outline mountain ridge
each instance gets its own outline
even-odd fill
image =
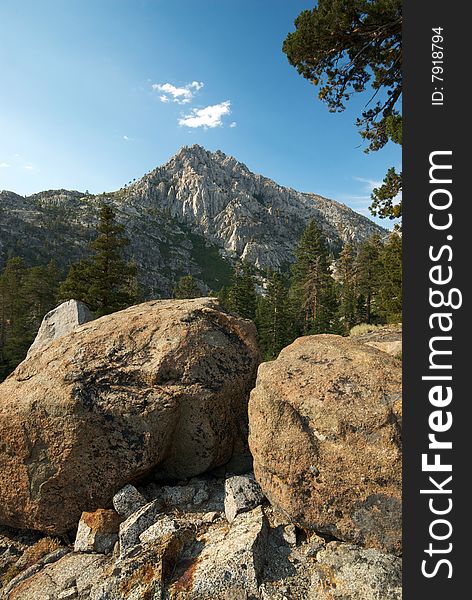
[[[246,260],[259,269],[286,269],[293,260],[293,254],[299,238],[309,220],[316,219],[323,231],[334,254],[347,242],[359,243],[377,232],[385,236],[387,232],[367,218],[340,203],[309,192],[301,192],[282,186],[262,175],[251,172],[245,164],[219,150],[211,152],[198,145],[183,147],[163,165],[157,167],[138,179],[116,191],[95,195],[73,190],[48,190],[25,196],[8,191],[0,191],[0,265],[11,255],[19,254],[32,264],[55,257],[64,268],[87,254],[87,244],[92,239],[99,206],[104,201],[112,204],[131,241],[127,254],[142,267],[142,282],[150,295],[168,294],[179,275],[191,273],[208,289],[226,284],[235,258]],[[219,276],[210,276],[215,270]]]

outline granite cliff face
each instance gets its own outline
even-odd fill
[[[236,258],[244,258],[259,268],[285,268],[292,262],[294,248],[309,219],[316,219],[321,226],[333,250],[338,250],[345,241],[359,242],[382,229],[366,218],[339,203],[311,193],[303,193],[278,185],[274,181],[253,173],[243,164],[219,151],[212,153],[199,146],[183,148],[167,163],[118,191],[96,196],[75,191],[54,190],[23,197],[11,192],[0,192],[0,267],[8,255],[19,254],[32,262],[45,261],[55,256],[65,267],[87,253],[87,241],[93,238],[98,206],[104,199],[113,206],[119,220],[125,224],[131,243],[128,252],[141,268],[143,283],[149,294],[167,293],[179,276],[190,273],[208,287],[215,289],[226,283],[230,274],[230,262]]]
[[[261,268],[269,267],[280,268],[292,262],[294,248],[308,221],[314,218],[320,223],[331,246],[336,250],[347,241],[359,242],[381,229],[368,219],[356,213],[344,205],[311,193],[303,193],[281,186],[269,179],[253,173],[243,164],[219,151],[212,153],[199,146],[183,147],[165,166],[156,169],[131,185],[126,196],[127,202],[138,207],[143,205],[160,206],[180,222],[193,228],[219,247],[230,257],[240,257]]]

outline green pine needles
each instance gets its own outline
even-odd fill
[[[105,204],[100,209],[97,230],[98,236],[90,245],[92,256],[75,264],[71,265],[68,276],[61,286],[59,293],[59,299],[64,301],[72,298],[86,303],[97,316],[102,316],[126,308],[137,301],[136,265],[126,261],[123,257],[124,248],[131,242],[124,236],[125,227],[116,221],[116,215],[111,207]]]
[[[378,234],[358,245],[346,244],[336,258],[330,251],[323,232],[315,221],[311,221],[303,232],[295,252],[295,260],[290,271],[260,271],[243,260],[234,270],[231,285],[220,289],[218,295],[222,307],[233,314],[255,321],[264,358],[269,361],[299,336],[326,333],[348,335],[352,327],[362,323],[377,324],[401,321],[402,301],[402,242],[400,234],[394,232],[384,241]],[[123,225],[118,223],[114,211],[104,204],[99,211],[96,239],[90,244],[90,256],[70,266],[66,279],[53,261],[46,266],[28,267],[21,257],[10,257],[0,275],[0,380],[10,373],[24,357],[35,336],[44,315],[62,301],[73,299],[85,302],[98,317],[119,310],[140,301],[137,279],[137,265],[126,260],[124,252],[129,243]],[[174,286],[172,296],[178,299],[196,298],[209,293],[201,281],[188,274],[180,277]]]
[[[242,317],[254,320],[258,329],[260,344],[265,360],[271,360],[286,346],[300,336],[325,333],[348,335],[352,327],[361,323],[376,324],[401,321],[402,301],[402,251],[401,236],[395,231],[384,242],[378,234],[358,245],[346,244],[337,258],[330,253],[323,232],[315,221],[311,221],[303,233],[295,253],[296,258],[290,273],[271,271],[260,274],[246,262],[236,268],[231,287],[222,288],[219,294],[219,301],[225,309]]]

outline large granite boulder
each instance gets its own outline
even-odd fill
[[[69,333],[79,326],[94,319],[95,317],[84,303],[72,299],[61,304],[57,307],[46,314],[42,322],[37,335],[33,343],[29,349],[28,354],[38,351],[52,341]]]
[[[0,522],[15,527],[35,529],[51,533],[63,533],[76,525],[82,512],[111,506],[112,498],[121,488],[158,468],[161,476],[180,478],[193,476],[223,464],[231,458],[234,449],[241,451],[247,432],[247,403],[260,357],[253,323],[221,312],[215,299],[147,302],[85,324],[30,355],[0,386]]]
[[[401,362],[386,353],[355,341],[334,335],[319,335],[300,338],[282,351],[276,360],[261,365],[249,405],[250,445],[254,458],[254,472],[263,492],[274,506],[283,511],[300,527],[331,535],[345,541],[398,553],[401,548]]]

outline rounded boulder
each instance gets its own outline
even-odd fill
[[[234,449],[241,448],[247,435],[247,403],[260,359],[254,324],[222,312],[216,300],[207,298],[191,300],[168,300],[147,302],[87,323],[28,356],[0,386],[0,522],[13,527],[29,528],[57,534],[67,531],[76,525],[82,512],[111,506],[113,495],[123,487],[156,470],[164,477],[191,477],[223,464],[231,458]]]
[[[396,553],[401,551],[401,493],[402,471],[401,436],[401,362],[388,354],[349,339],[334,335],[314,335],[300,338],[282,351],[277,359],[260,365],[256,385],[249,402],[249,443],[254,459],[254,471],[261,488],[273,505],[287,514],[294,523],[303,528],[368,547],[373,547]]]

